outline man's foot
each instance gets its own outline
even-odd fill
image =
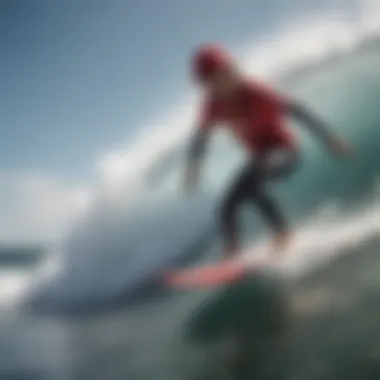
[[[234,259],[238,256],[239,252],[239,250],[237,249],[227,249],[223,251],[222,256],[222,260],[225,261],[229,261]]]
[[[293,240],[293,234],[289,231],[285,231],[287,232],[282,232],[276,235],[273,245],[273,253],[276,254],[285,250],[290,246]]]

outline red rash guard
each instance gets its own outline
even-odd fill
[[[285,123],[285,100],[264,86],[253,81],[249,80],[245,80],[231,96],[227,98],[223,98],[208,94],[202,108],[199,126],[204,130],[210,130],[217,124],[225,124],[234,134],[237,140],[251,153],[265,154],[273,150],[285,148],[294,148],[295,142],[293,135]]]

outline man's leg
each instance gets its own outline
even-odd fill
[[[244,202],[248,200],[251,194],[251,178],[252,164],[250,161],[238,174],[229,189],[220,207],[219,218],[224,248],[224,256],[230,257],[234,255],[239,248],[239,236],[237,216],[241,206]]]
[[[266,182],[285,178],[292,174],[298,166],[299,160],[297,152],[281,151],[266,157],[260,157],[247,163],[240,172],[232,184],[221,206],[220,213],[220,219],[222,235],[225,246],[225,254],[228,256],[233,255],[239,248],[239,240],[237,224],[237,215],[240,208],[243,203],[249,201],[253,201],[276,234],[276,241],[280,246],[282,241],[286,242],[288,234],[288,227],[285,219],[279,206],[265,189]]]
[[[259,158],[256,163],[256,167],[252,174],[252,191],[251,195],[257,207],[265,219],[270,225],[276,236],[275,244],[275,248],[284,248],[288,244],[290,237],[290,230],[287,222],[279,205],[265,187],[266,183],[273,180],[285,179],[295,172],[299,164],[299,157],[296,152],[288,151],[280,151],[266,157]]]

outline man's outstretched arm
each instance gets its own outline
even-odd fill
[[[340,154],[346,154],[350,153],[351,148],[347,142],[336,134],[335,134],[330,126],[305,106],[295,101],[291,101],[286,104],[287,111],[289,115],[302,122],[302,124],[306,127],[315,135],[323,141],[329,149],[335,153]]]
[[[190,190],[197,185],[199,177],[199,173],[200,167],[203,161],[208,143],[209,137],[209,131],[202,129],[197,129],[194,135],[191,140],[186,159],[185,186],[186,190]]]

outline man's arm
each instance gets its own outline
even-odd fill
[[[197,185],[199,177],[199,172],[201,164],[204,158],[209,138],[209,132],[204,129],[197,129],[191,141],[188,152],[186,160],[185,186],[187,190],[192,190],[190,189]]]
[[[349,153],[350,149],[348,143],[333,132],[331,127],[312,112],[308,108],[301,104],[297,102],[293,101],[286,102],[286,108],[289,115],[297,119],[315,135],[319,138],[325,143],[327,147],[335,153],[341,154],[345,154]]]
[[[328,142],[336,136],[331,132],[331,128],[323,121],[313,113],[309,109],[303,105],[295,101],[291,101],[286,104],[289,115],[302,122],[309,130],[323,141]]]
[[[269,86],[262,83],[256,83],[256,90],[258,90],[259,97],[265,101],[265,103],[270,104],[276,107],[279,107],[285,110],[289,116],[291,116],[300,121],[315,135],[328,144],[336,138],[331,132],[331,128],[318,117],[311,112],[308,108],[294,100],[270,88]]]

